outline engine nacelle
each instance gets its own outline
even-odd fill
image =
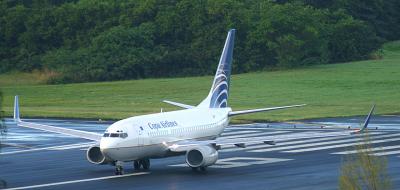
[[[210,146],[201,146],[197,147],[186,152],[186,163],[191,167],[204,167],[209,166],[215,164],[218,158],[218,153],[216,149]]]
[[[112,160],[106,158],[102,153],[99,146],[97,145],[95,145],[88,148],[86,153],[87,159],[90,162],[94,164],[104,165],[105,164],[111,164],[112,162]]]

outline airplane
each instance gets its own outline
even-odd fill
[[[14,109],[14,119],[18,126],[25,127],[77,137],[90,140],[97,142],[97,144],[88,148],[86,152],[86,157],[89,162],[100,165],[107,164],[115,166],[115,175],[122,175],[124,162],[133,162],[133,166],[135,170],[145,169],[146,170],[150,168],[150,159],[174,156],[185,155],[187,165],[195,171],[205,171],[207,167],[215,164],[218,159],[218,150],[225,145],[234,145],[238,147],[244,147],[250,143],[262,143],[274,145],[275,141],[265,137],[224,139],[218,138],[229,124],[230,118],[239,115],[299,107],[306,105],[305,104],[235,111],[228,107],[228,102],[235,29],[231,29],[228,33],[211,88],[208,95],[201,103],[196,106],[165,100],[163,102],[182,108],[181,110],[136,116],[117,121],[108,127],[103,134],[99,134],[90,132],[59,127],[22,121],[20,117],[18,96],[15,96]],[[367,121],[364,127],[345,135],[363,132],[368,123]]]

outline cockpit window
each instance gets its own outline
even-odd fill
[[[111,132],[110,137],[119,137],[119,134],[117,133],[112,133]]]
[[[117,137],[124,138],[128,137],[128,134],[126,133],[122,133],[122,130],[121,132],[115,133],[105,133],[104,132],[103,137],[110,137],[114,138]]]

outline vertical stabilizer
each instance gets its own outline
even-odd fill
[[[234,41],[235,33],[236,29],[231,29],[228,33],[224,47],[220,59],[219,63],[213,82],[211,89],[206,99],[205,99],[197,106],[199,107],[220,108],[224,108],[228,106],[228,102],[227,102],[229,94],[230,79],[231,73],[231,69],[233,53]]]
[[[375,108],[375,104],[374,104],[371,109],[367,117],[366,118],[362,127],[361,130],[365,130],[367,128],[370,121],[370,120]]]
[[[20,120],[19,108],[19,104],[18,95],[15,96],[14,105],[14,120],[15,122],[19,122]]]
[[[351,134],[363,133],[367,128],[370,121],[370,120],[375,108],[375,104],[374,104],[371,109],[369,113],[364,122],[363,126],[359,129],[355,130],[357,131],[351,132]]]

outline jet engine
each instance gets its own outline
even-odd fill
[[[218,158],[218,153],[216,149],[210,146],[201,146],[197,147],[186,152],[186,162],[189,166],[193,168],[210,166],[211,165],[215,164]]]
[[[112,162],[112,160],[106,158],[102,153],[100,149],[99,145],[96,145],[89,147],[87,150],[86,156],[88,161],[94,164],[104,165],[105,164],[111,164]]]

